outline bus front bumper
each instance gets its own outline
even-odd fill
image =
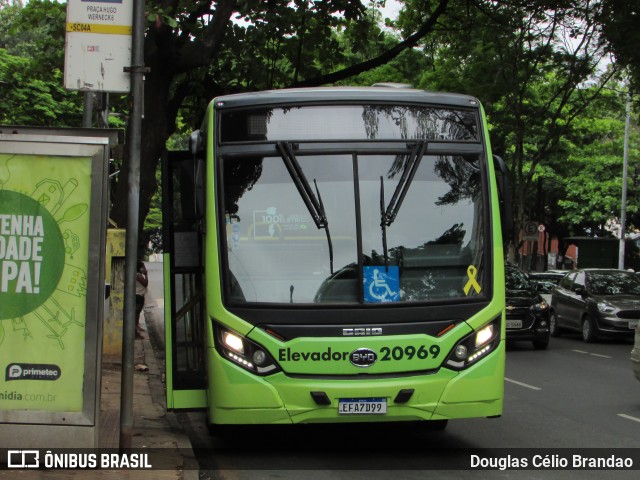
[[[210,380],[208,390],[209,405],[208,422],[214,424],[275,424],[407,421],[500,416],[503,410],[505,350],[503,340],[499,348],[470,368],[459,372],[443,368],[432,374],[365,379],[338,379],[313,376],[303,377],[291,377],[281,372],[267,377],[259,377],[219,357],[214,349],[209,350]],[[387,414],[364,414],[350,415],[338,414],[339,399],[386,399]],[[412,393],[407,399],[398,396],[401,391]],[[318,396],[324,400],[319,405]],[[214,362],[211,356],[217,357]]]

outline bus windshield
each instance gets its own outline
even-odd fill
[[[365,154],[316,154],[297,157],[303,175],[322,201],[322,210],[331,232],[330,237],[317,226],[281,156],[236,156],[224,158],[222,164],[228,271],[227,279],[231,303],[360,303],[411,302],[464,298],[482,293],[480,287],[484,235],[481,178],[478,158],[456,155],[423,155],[410,182],[403,187],[404,199],[394,212],[394,220],[383,225],[383,218],[411,157],[411,153]],[[473,269],[473,289],[468,290],[469,268]]]

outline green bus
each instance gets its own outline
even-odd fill
[[[470,96],[376,86],[293,89],[221,96],[210,102],[201,129],[192,134],[190,152],[169,152],[164,161],[164,256],[167,405],[169,409],[206,408],[209,426],[240,424],[284,424],[325,422],[426,421],[428,427],[445,428],[448,419],[501,416],[503,405],[505,357],[505,296],[499,172],[491,151],[484,112],[478,100]]]

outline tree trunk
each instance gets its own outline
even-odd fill
[[[145,75],[144,92],[144,115],[142,123],[142,129],[140,171],[139,233],[141,234],[145,219],[149,210],[151,199],[157,188],[156,172],[159,161],[167,140],[175,128],[175,115],[170,115],[166,106],[169,101],[169,89],[173,76],[163,68],[160,62],[155,62],[150,65],[150,72]],[[129,181],[128,182],[129,166],[128,149],[118,179],[110,217],[118,226],[123,228],[127,225]],[[139,246],[139,255],[144,251],[145,239],[140,235]]]

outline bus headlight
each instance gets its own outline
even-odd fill
[[[258,375],[268,375],[281,370],[276,363],[266,350],[259,345],[243,336],[224,327],[214,322],[216,349],[221,356],[235,364],[249,371]]]
[[[223,344],[227,347],[236,352],[240,354],[244,354],[244,345],[241,337],[231,332],[224,331],[222,335],[223,339]]]
[[[445,361],[444,365],[454,370],[462,370],[474,364],[497,348],[500,342],[501,317],[497,317],[493,321],[459,341],[453,349]]]
[[[476,349],[480,348],[489,342],[494,336],[494,324],[489,324],[481,329],[476,333],[475,340],[475,345]]]

